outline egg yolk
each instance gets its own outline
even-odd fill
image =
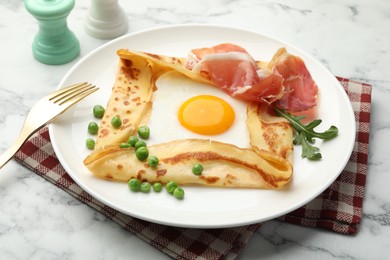
[[[222,133],[229,129],[233,124],[235,116],[234,111],[230,105],[225,101],[217,97],[208,95],[198,95],[200,96],[195,96],[189,99],[182,104],[178,112],[178,118],[181,124],[190,131],[203,135],[214,135]]]

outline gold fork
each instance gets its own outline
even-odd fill
[[[0,169],[7,163],[20,148],[28,138],[43,126],[50,123],[58,116],[64,112],[70,107],[99,89],[95,86],[87,82],[83,82],[66,87],[58,90],[41,99],[32,107],[27,116],[20,134],[15,141],[4,153],[0,155]]]

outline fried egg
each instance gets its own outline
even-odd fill
[[[157,88],[153,94],[152,100],[153,104],[152,110],[148,125],[151,130],[151,136],[147,144],[156,144],[181,139],[189,139],[193,138],[202,139],[208,139],[233,144],[239,147],[246,148],[250,147],[249,133],[246,124],[246,102],[232,98],[218,88],[209,85],[196,82],[176,72],[172,71],[159,77],[156,83]]]

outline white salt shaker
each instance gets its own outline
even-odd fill
[[[118,3],[118,0],[91,0],[91,4],[86,17],[85,22],[85,29],[88,34],[96,38],[105,39],[110,39],[115,38],[122,35],[127,32],[128,28],[128,20],[123,9],[122,9]]]

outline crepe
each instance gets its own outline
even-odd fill
[[[152,105],[151,101],[154,85],[154,80],[152,79],[156,74],[157,76],[162,72],[155,70],[147,60],[135,57],[131,60],[120,59],[118,70],[111,96],[108,103],[102,120],[99,127],[98,136],[96,140],[95,150],[103,149],[106,145],[118,144],[125,141],[129,136],[134,134],[139,124],[143,121],[147,121]],[[118,116],[122,120],[122,124],[120,128],[114,128],[111,124],[111,120],[114,116]]]
[[[247,119],[246,124],[247,124],[250,136],[250,142],[252,147],[257,149],[264,150],[288,160],[291,165],[293,164],[293,130],[289,122],[285,119],[274,115],[273,111],[269,110],[269,106],[265,104],[258,104],[252,103],[247,106]]]
[[[283,186],[290,181],[291,177],[292,168],[288,161],[281,157],[263,150],[256,150],[239,148],[233,145],[209,140],[193,139],[184,139],[161,144],[148,146],[150,153],[157,156],[160,162],[158,168],[152,168],[145,162],[140,161],[136,158],[134,148],[121,148],[114,146],[106,150],[95,153],[87,157],[84,162],[91,171],[97,176],[102,178],[123,181],[127,181],[132,178],[137,178],[143,181],[168,183],[171,179],[181,185],[188,184],[197,184],[210,186],[227,187],[266,188],[275,189]],[[191,171],[193,165],[199,162],[203,165],[204,170],[200,176],[194,175]]]
[[[128,137],[135,134],[138,125],[147,123],[152,106],[151,99],[156,80],[164,73],[173,70],[178,72],[196,81],[211,84],[207,79],[185,67],[185,58],[180,58],[130,51],[122,49],[117,52],[120,58],[118,73],[99,133],[95,150],[83,161],[87,168],[95,175],[105,179],[121,181],[127,181],[132,178],[137,178],[144,181],[165,183],[169,181],[176,181],[179,185],[190,184],[224,187],[277,189],[286,185],[292,179],[292,129],[287,122],[280,118],[267,113],[261,105],[249,103],[247,111],[247,124],[250,135],[250,141],[251,148],[241,148],[233,145],[210,140],[192,139],[178,140],[161,144],[148,146],[149,153],[157,156],[160,161],[158,167],[152,168],[144,161],[140,161],[136,158],[134,148],[119,148],[119,143],[127,141]],[[114,129],[110,124],[110,118],[115,115],[121,117],[124,123],[120,129]],[[198,161],[205,167],[203,173],[198,177],[191,172],[192,165]]]

